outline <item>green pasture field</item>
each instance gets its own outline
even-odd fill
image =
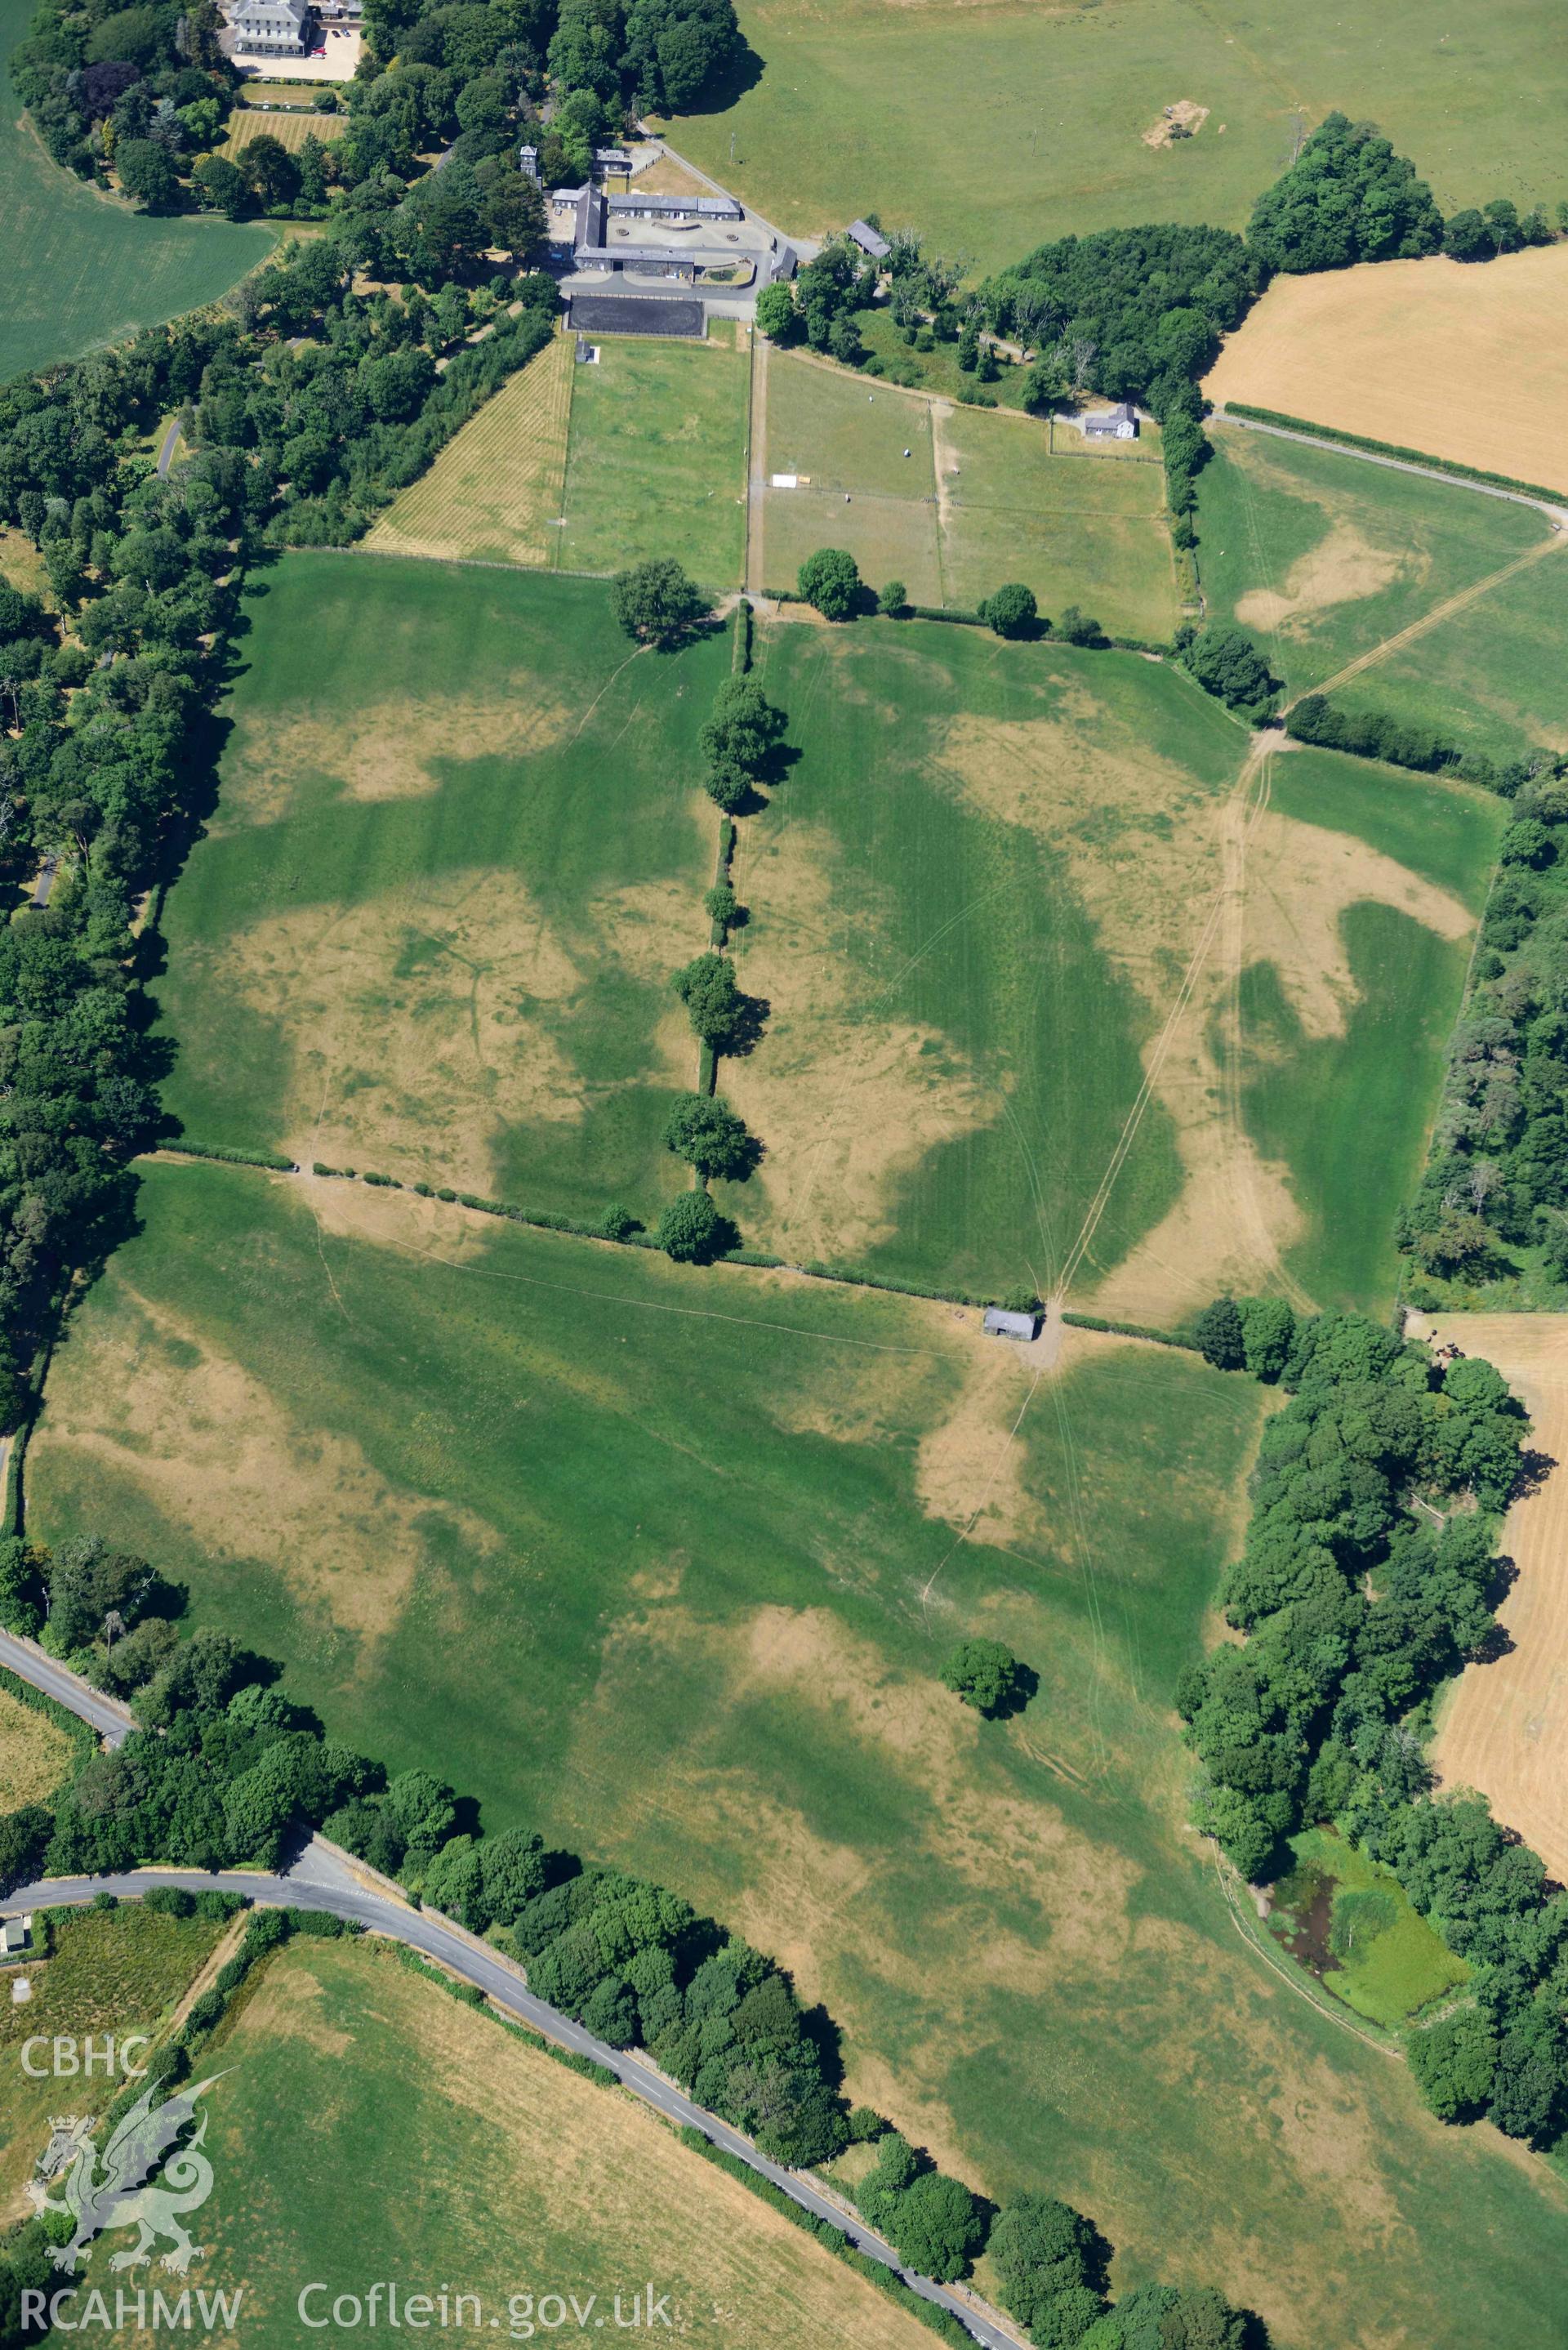
[[[915,2320],[695,2154],[639,2105],[555,2064],[537,2043],[452,2000],[444,1985],[382,1943],[298,1938],[267,1959],[214,2037],[213,2064],[227,2068],[205,2102],[216,2185],[202,2216],[207,2289],[244,2287],[245,2339],[265,2346],[299,2342],[299,2293],[315,2281],[327,2287],[305,2303],[306,2321],[326,2314],[340,2291],[365,2298],[372,2281],[399,2280],[398,2324],[421,2324],[411,2294],[447,2293],[478,2295],[481,2308],[449,2302],[452,2324],[498,2331],[504,2342],[549,2337],[532,2312],[550,2293],[576,2297],[587,2330],[612,2329],[618,2293],[624,2324],[651,2276],[673,2334],[740,2350],[793,2350],[803,2339],[835,2340],[857,2350],[919,2350],[930,2338]],[[385,2290],[376,2314],[389,2324]]]
[[[1312,1954],[1313,1967],[1326,1989],[1372,2022],[1393,2029],[1469,1979],[1469,1968],[1447,1947],[1440,1935],[1414,1909],[1397,1878],[1331,1830],[1313,1828],[1291,1840],[1295,1867],[1275,1888],[1271,1929],[1287,1940],[1310,1912],[1314,1898],[1332,1889],[1332,1912],[1326,1937]]]
[[[1263,11],[1220,0],[1197,13],[1178,0],[1078,0],[1052,9],[1012,0],[978,11],[960,0],[889,10],[881,0],[742,0],[739,18],[755,60],[730,105],[679,120],[670,131],[675,146],[789,232],[818,235],[875,208],[886,225],[913,224],[987,271],[1052,236],[1156,220],[1243,228],[1256,195],[1289,164],[1297,133],[1334,108],[1377,120],[1428,179],[1445,210],[1482,202],[1504,183],[1521,203],[1557,201],[1568,112],[1568,60],[1552,41],[1543,0],[1501,0],[1481,18],[1457,0],[1390,0],[1372,16],[1347,13],[1325,0]],[[1210,109],[1194,138],[1156,149],[1144,138],[1182,98]]]
[[[5,220],[6,259],[0,265],[0,380],[57,363],[98,346],[130,338],[141,327],[210,303],[265,258],[275,240],[271,229],[213,219],[140,217],[124,202],[99,195],[50,159],[26,122],[5,68],[12,50],[26,35],[32,12],[26,0],[0,0],[0,217]]]
[[[795,473],[801,487],[764,490],[762,545],[753,552],[753,584],[789,590],[804,558],[824,544],[846,547],[874,588],[898,577],[913,602],[969,607],[1007,580],[1029,585],[1048,615],[1075,601],[1116,633],[1168,640],[1178,619],[1177,590],[1159,463],[1155,454],[1133,463],[1079,454],[1036,420],[938,401],[799,356],[771,351],[766,356],[766,475]]]
[[[653,556],[674,556],[705,586],[720,590],[741,585],[745,536],[746,459],[750,370],[749,337],[721,321],[704,342],[605,337],[597,366],[573,367],[564,529],[557,534],[562,568],[608,573]]]
[[[1029,1282],[1051,1295],[1067,1269],[1075,1302],[1170,1324],[1229,1279],[1380,1309],[1393,1294],[1389,1228],[1419,1159],[1496,831],[1498,805],[1482,795],[1302,751],[1273,757],[1272,797],[1247,850],[1248,926],[1231,968],[1208,925],[1222,882],[1222,836],[1248,738],[1176,671],[1133,655],[1002,644],[981,629],[870,620],[837,629],[767,625],[759,635],[759,675],[789,717],[799,760],[740,838],[735,883],[751,916],[734,941],[743,984],[774,1006],[767,1035],[750,1058],[725,1065],[721,1083],[767,1146],[760,1174],[724,1195],[745,1232],[794,1262],[819,1260],[978,1294]],[[1231,1173],[1251,1139],[1282,1171],[1282,1260],[1241,1260]],[[1099,1212],[1096,1203],[1195,955],[1187,1010]],[[1298,883],[1311,917],[1281,929],[1276,907]],[[1231,1088],[1235,1112],[1217,1122],[1201,1107]],[[1381,1139],[1376,1159],[1357,1147],[1370,1118]],[[1079,1232],[1097,1214],[1088,1253],[1075,1256]],[[1408,1077],[1386,1086],[1390,1053]]]
[[[1032,1366],[940,1305],[738,1271],[706,1274],[377,1194],[219,1167],[151,1165],[140,1188],[140,1234],[118,1253],[67,1329],[29,1461],[31,1525],[41,1539],[101,1527],[191,1586],[192,1615],[286,1660],[288,1687],[342,1738],[481,1795],[488,1823],[535,1822],[548,1839],[654,1874],[781,1957],[845,2029],[848,2084],[992,2197],[1043,2187],[1091,2210],[1118,2249],[1116,2277],[1211,2281],[1265,2314],[1280,2350],[1492,2342],[1555,2350],[1568,2209],[1553,2178],[1426,2115],[1404,2070],[1297,1993],[1235,1929],[1209,1853],[1185,1829],[1189,1773],[1170,1707],[1176,1676],[1199,1652],[1265,1398],[1188,1355],[1068,1332],[1063,1367],[1030,1397]],[[955,1638],[998,1636],[1040,1674],[1039,1694],[1012,1724],[981,1724],[935,1678]],[[413,2147],[439,2203],[448,2167],[377,2063],[336,2067],[329,2109],[365,2098],[389,2161]],[[241,2086],[265,2112],[315,2110],[308,2085]],[[337,1991],[308,2008],[335,2050],[351,2012]],[[485,2078],[494,2065],[438,2064],[442,2094]],[[405,2067],[421,2043],[377,1987]],[[305,2165],[313,2134],[298,2132],[278,2160]]]
[[[1242,1087],[1242,1117],[1261,1152],[1287,1163],[1309,1227],[1304,1242],[1285,1253],[1285,1267],[1324,1300],[1380,1309],[1394,1294],[1400,1269],[1393,1241],[1394,1213],[1414,1188],[1424,1162],[1450,1031],[1459,1007],[1470,949],[1469,937],[1445,937],[1394,905],[1360,900],[1347,904],[1338,918],[1355,993],[1340,1035],[1310,1037],[1282,995],[1275,966],[1262,951],[1242,973],[1241,1012],[1247,1056]],[[1317,751],[1303,751],[1275,761],[1271,806],[1292,822],[1355,841],[1453,897],[1479,919],[1507,810],[1488,792]]]
[[[0,2207],[8,2220],[26,2213],[23,2187],[48,2139],[50,2113],[102,2111],[124,2085],[123,2076],[109,2077],[101,2068],[102,2038],[109,2032],[119,2042],[135,2033],[152,2033],[197,1976],[225,1929],[203,1918],[176,1919],[128,1902],[114,1911],[55,1910],[46,1929],[41,1913],[35,1913],[35,1935],[52,1935],[52,1953],[20,1968],[33,1987],[29,2002],[13,2004],[9,1974],[0,1975]],[[35,2035],[98,2042],[100,2067],[94,2074],[36,2078],[22,2066],[23,2043]]]
[[[602,584],[387,557],[302,553],[252,577],[234,688],[222,708],[217,805],[161,917],[169,966],[159,994],[178,1055],[165,1098],[191,1139],[295,1153],[594,1217],[622,1192],[650,1215],[686,1171],[659,1147],[670,1094],[693,1083],[697,1049],[668,975],[709,941],[701,896],[711,875],[718,817],[697,789],[697,732],[731,657],[724,633],[673,657],[637,652],[611,621]]]
[[[1214,454],[1199,478],[1199,566],[1211,615],[1249,628],[1293,696],[1320,688],[1347,663],[1425,619],[1450,599],[1480,588],[1482,592],[1333,692],[1346,709],[1381,709],[1497,756],[1511,757],[1537,743],[1568,750],[1568,691],[1555,650],[1568,628],[1568,560],[1552,552],[1493,585],[1484,585],[1521,556],[1552,541],[1550,525],[1537,510],[1236,426],[1213,430]]]

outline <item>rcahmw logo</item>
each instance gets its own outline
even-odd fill
[[[71,2115],[51,2118],[51,2137],[26,2189],[36,2211],[61,2214],[74,2222],[67,2242],[49,2248],[55,2268],[72,2274],[90,2257],[89,2246],[99,2234],[129,2227],[138,2230],[136,2243],[112,2255],[109,2265],[118,2271],[147,2263],[161,2240],[171,2246],[160,2262],[165,2270],[182,2274],[203,2250],[192,2241],[183,2220],[205,2203],[213,2184],[213,2167],[202,2150],[208,2116],[203,2113],[192,2134],[181,2144],[182,2135],[196,2118],[198,2102],[221,2074],[193,2085],[153,2107],[154,2085],[145,2090],[116,2126],[100,2153],[94,2142],[95,2119]]]

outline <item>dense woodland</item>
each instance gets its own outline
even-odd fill
[[[1510,2134],[1545,2146],[1568,2128],[1568,1894],[1550,1891],[1540,1858],[1500,1829],[1479,1797],[1433,1798],[1422,1749],[1425,1711],[1444,1680],[1493,1648],[1502,1567],[1495,1554],[1498,1518],[1519,1482],[1528,1423],[1494,1367],[1473,1358],[1436,1365],[1427,1350],[1356,1315],[1326,1314],[1300,1322],[1282,1299],[1223,1300],[1203,1315],[1198,1333],[1210,1361],[1280,1384],[1292,1399],[1264,1423],[1245,1548],[1225,1580],[1221,1604],[1244,1644],[1223,1643],[1183,1675],[1177,1700],[1206,1774],[1195,1815],[1247,1877],[1263,1881],[1280,1869],[1282,1840],[1303,1825],[1330,1819],[1398,1875],[1412,1900],[1472,1968],[1471,1998],[1406,2036],[1415,2075],[1437,2113],[1451,2121],[1486,2113]]]
[[[1518,790],[1484,917],[1469,994],[1450,1043],[1447,1076],[1428,1165],[1397,1236],[1417,1268],[1426,1274],[1482,1282],[1516,1270],[1521,1250],[1539,1250],[1552,1277],[1568,1284],[1568,789],[1554,763]]]
[[[264,133],[233,161],[213,152],[242,82],[217,46],[221,19],[213,1],[144,0],[122,8],[110,0],[45,0],[13,62],[13,78],[52,154],[69,168],[108,184],[109,172],[149,210],[166,211],[198,204],[230,213],[317,217],[348,203],[378,215],[394,213],[414,182],[435,181],[443,210],[477,210],[492,233],[484,241],[525,257],[545,225],[537,188],[518,169],[519,142],[538,144],[546,183],[578,182],[587,174],[595,142],[619,136],[641,112],[690,106],[734,65],[741,47],[732,0],[472,0],[421,6],[417,0],[367,0],[367,53],[354,79],[317,95],[317,105],[348,109],[351,127],[339,142],[309,141],[296,157]]]

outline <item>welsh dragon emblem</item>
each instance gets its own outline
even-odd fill
[[[135,2245],[110,2257],[111,2269],[128,2269],[150,2261],[161,2238],[172,2247],[161,2257],[163,2269],[182,2274],[204,2249],[192,2243],[182,2216],[201,2209],[213,2186],[213,2167],[202,2150],[207,2123],[205,2113],[187,2144],[177,2146],[181,2132],[195,2118],[198,2101],[221,2075],[213,2075],[152,2107],[155,2085],[150,2085],[115,2127],[100,2153],[93,2142],[94,2120],[72,2116],[51,2118],[51,2139],[26,2189],[36,2210],[67,2213],[75,2222],[71,2240],[49,2251],[55,2267],[72,2274],[88,2257],[92,2239],[106,2231],[133,2226],[140,2231]],[[48,2187],[63,2178],[63,2195],[51,2197]],[[161,2163],[162,2177],[151,2184]]]

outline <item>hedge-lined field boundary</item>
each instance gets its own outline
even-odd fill
[[[1568,505],[1568,493],[1397,444],[1394,444],[1249,403],[1227,400],[1220,412],[1220,421],[1230,417],[1256,422],[1403,463],[1505,492],[1561,505]]]

